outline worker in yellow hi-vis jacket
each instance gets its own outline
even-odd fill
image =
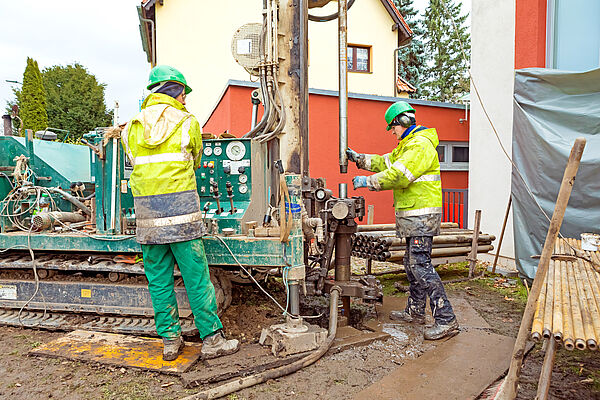
[[[240,343],[236,340],[226,340],[218,317],[215,290],[210,278],[207,261],[201,237],[205,234],[195,176],[195,169],[199,166],[202,152],[201,130],[198,121],[185,108],[185,98],[192,91],[181,72],[171,66],[157,66],[151,70],[147,88],[152,92],[143,102],[141,112],[128,123],[121,134],[123,147],[133,166],[130,182],[135,206],[137,240],[142,246],[144,268],[155,314],[156,328],[164,343],[163,360],[175,360],[184,348],[174,287],[174,263],[177,262],[183,278],[196,326],[203,341],[202,354],[205,359],[236,352]]]
[[[447,297],[441,279],[431,264],[431,256],[433,236],[439,234],[441,224],[442,202],[440,167],[436,148],[439,143],[436,130],[416,124],[415,109],[406,102],[400,101],[391,105],[385,113],[387,129],[395,134],[399,142],[398,146],[390,153],[383,155],[360,154],[350,149],[347,150],[349,160],[355,162],[359,168],[377,173],[369,176],[357,176],[353,178],[354,189],[366,187],[372,190],[393,190],[397,236],[406,238],[406,250],[404,260],[405,269],[410,285],[408,302],[405,311],[393,311],[390,318],[424,325],[426,300],[429,296],[435,324],[424,331],[425,339],[434,340],[455,335],[459,329],[452,307]]]

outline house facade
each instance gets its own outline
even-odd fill
[[[231,51],[233,34],[245,23],[262,23],[262,0],[256,0],[207,2],[194,0],[144,0],[139,9],[142,43],[152,65],[166,64],[175,66],[183,72],[194,92],[186,101],[189,110],[196,115],[200,122],[206,121],[225,85],[230,79],[250,81],[250,75],[234,61]],[[348,12],[348,56],[349,60],[348,89],[352,92],[386,96],[396,96],[395,49],[409,40],[412,32],[390,0],[362,0],[354,3]],[[338,90],[338,20],[334,19],[326,22],[309,22],[309,87],[328,90]],[[308,13],[316,15],[327,15],[337,11],[337,2],[332,2],[321,8],[312,8]]]
[[[469,197],[470,209],[482,209],[482,230],[499,236],[510,194],[512,165],[505,153],[512,156],[513,94],[515,69],[541,67],[575,71],[589,70],[600,67],[600,3],[596,0],[517,0],[505,1],[481,0],[473,2],[471,33],[472,37],[471,68],[473,79],[471,91]],[[500,254],[500,263],[514,264],[514,242],[512,218],[510,213]]]

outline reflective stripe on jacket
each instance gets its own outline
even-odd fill
[[[442,198],[440,168],[436,147],[439,143],[436,130],[431,128],[418,127],[400,142],[399,146],[390,153],[383,155],[365,155],[364,168],[377,173],[368,177],[367,183],[370,190],[393,190],[394,204],[397,216],[404,217],[422,216],[429,214],[438,214],[442,212]]]
[[[123,147],[133,167],[130,182],[134,199],[138,242],[145,244],[161,244],[191,240],[202,236],[205,230],[201,214],[199,198],[196,187],[195,170],[200,162],[202,151],[201,129],[195,117],[187,111],[181,103],[169,96],[162,94],[150,94],[142,105],[142,111],[127,124],[121,135]]]

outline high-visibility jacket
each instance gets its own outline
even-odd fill
[[[137,241],[143,244],[161,244],[178,242],[195,239],[202,236],[205,232],[195,178],[195,170],[200,163],[202,151],[202,142],[201,129],[195,117],[187,111],[181,103],[167,95],[154,93],[149,95],[143,102],[141,112],[129,122],[121,133],[122,145],[133,167],[130,181],[135,207]]]
[[[372,190],[393,190],[394,202],[397,220],[399,218],[406,222],[423,225],[423,221],[440,221],[442,210],[442,198],[440,168],[436,147],[440,143],[435,129],[416,126],[407,137],[403,138],[392,152],[384,155],[375,155],[365,154],[365,159],[361,166],[365,169],[377,173],[367,178],[368,188]],[[417,233],[426,234],[436,234],[439,229],[439,222],[424,224],[430,226],[417,230]],[[407,232],[415,231],[408,228]]]

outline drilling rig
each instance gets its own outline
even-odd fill
[[[300,297],[309,295],[324,296],[334,285],[341,289],[341,315],[349,316],[351,296],[375,303],[382,300],[381,285],[373,278],[352,279],[350,266],[351,237],[365,213],[364,197],[348,197],[346,184],[340,184],[335,195],[322,179],[310,177],[309,169],[308,134],[308,72],[307,59],[309,7],[320,7],[330,1],[302,0],[263,0],[263,23],[247,24],[240,28],[232,40],[232,51],[237,62],[260,81],[259,89],[253,95],[254,104],[263,103],[263,119],[253,121],[251,130],[239,138],[220,138],[204,140],[202,163],[196,173],[196,182],[208,234],[203,239],[220,314],[231,304],[232,283],[258,284],[268,275],[280,275],[285,283],[288,307],[284,310],[287,322],[264,330],[261,342],[283,340],[287,353],[295,352],[293,341],[306,333],[316,348],[324,335],[301,320]],[[32,131],[25,131],[25,137],[0,136],[0,324],[58,329],[80,328],[131,334],[155,334],[152,307],[140,255],[141,249],[135,238],[136,221],[129,179],[132,170],[120,144],[119,126],[86,132],[81,141],[85,146],[35,139]],[[346,0],[338,0],[339,79],[340,107],[339,157],[340,173],[347,173],[347,74],[346,41],[348,5]],[[177,269],[175,269],[176,291],[183,333],[189,335],[195,333],[190,306]],[[298,352],[312,349],[300,346]]]

